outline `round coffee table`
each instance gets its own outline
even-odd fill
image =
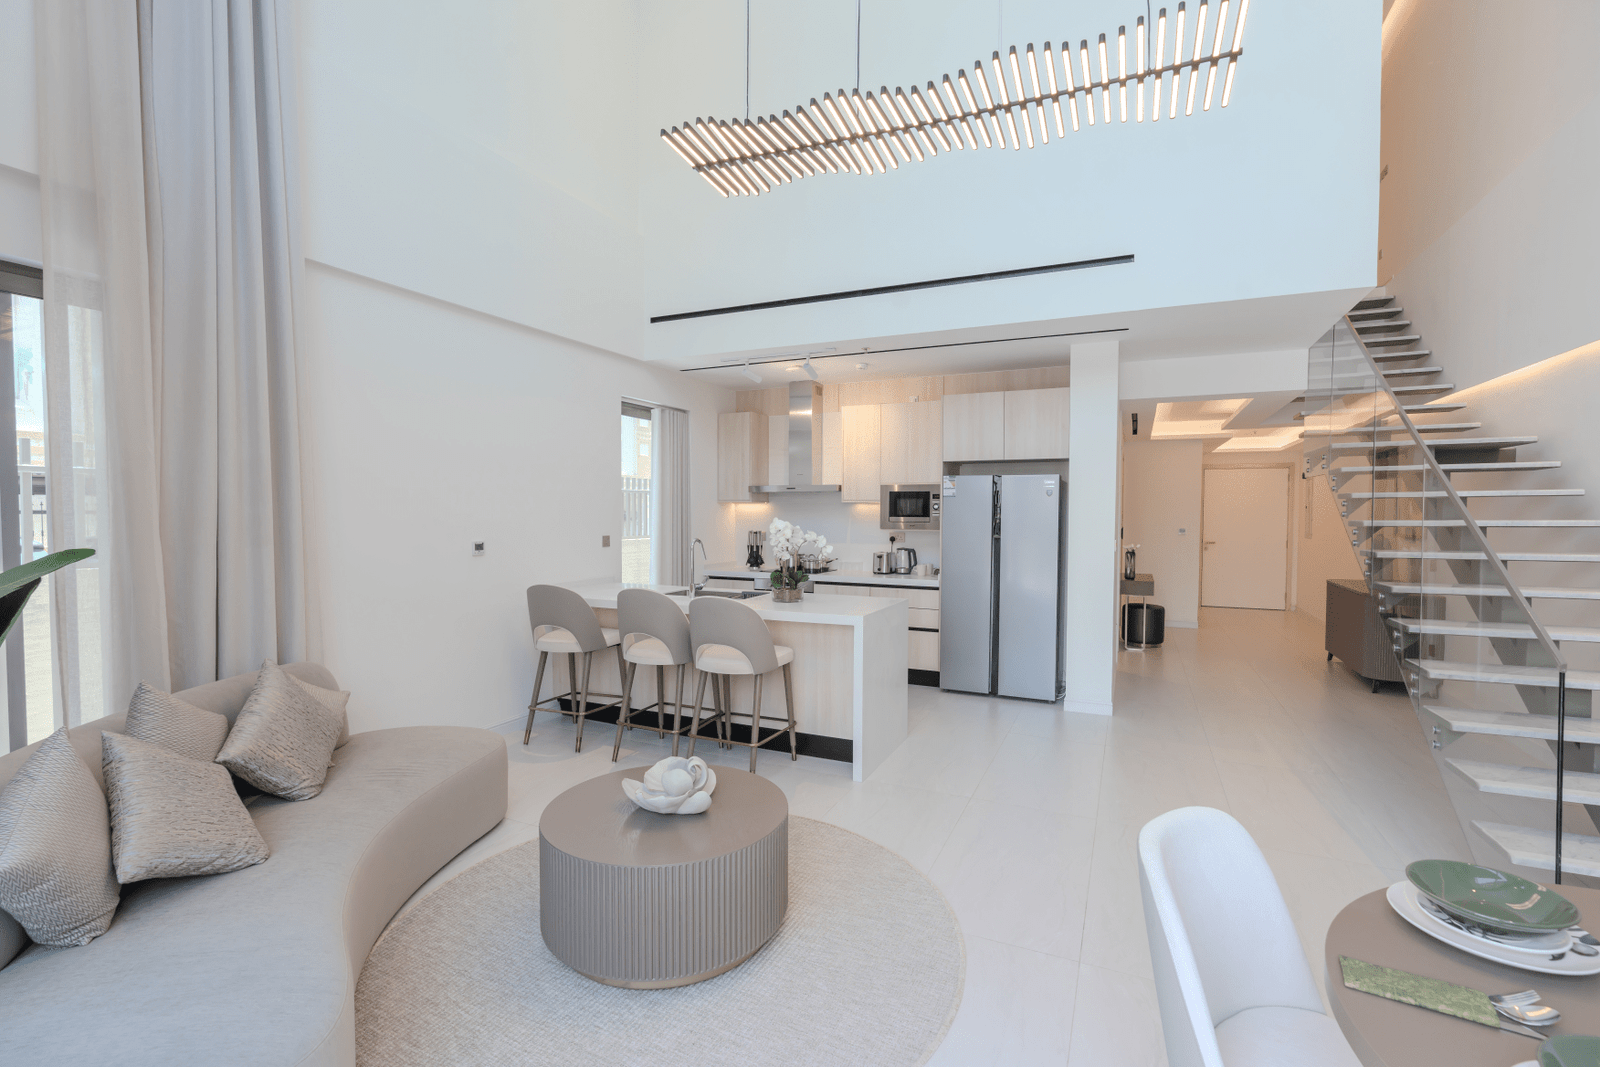
[[[784,792],[763,777],[716,766],[717,784],[710,810],[693,816],[663,815],[639,809],[623,795],[621,780],[642,778],[647,768],[641,767],[597,777],[567,790],[549,803],[540,819],[540,917],[543,939],[554,955],[585,976],[607,985],[644,989],[684,986],[716,976],[747,960],[776,933],[786,914],[788,899],[788,805]]]

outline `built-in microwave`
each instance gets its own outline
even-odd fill
[[[912,484],[884,484],[880,490],[880,528],[894,530],[936,530],[940,529],[941,487],[939,483],[916,483]]]

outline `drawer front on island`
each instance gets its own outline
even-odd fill
[[[813,586],[815,594],[865,596],[902,599],[908,603],[908,661],[909,679],[913,684],[936,685],[939,660],[940,590],[927,588],[892,585],[871,585],[816,581]]]

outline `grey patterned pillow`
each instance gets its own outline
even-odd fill
[[[141,681],[129,705],[125,728],[127,736],[158,745],[177,754],[209,763],[215,759],[229,733],[230,725],[226,716],[196,707]]]
[[[215,761],[260,790],[291,800],[311,799],[320,793],[340,731],[340,723],[319,700],[309,694],[279,667],[267,662],[261,669],[254,687]]]
[[[110,812],[112,850],[117,878],[123,885],[146,879],[218,874],[254,865],[268,858],[269,850],[234,787],[228,771],[219,764],[187,757],[146,741],[105,731],[102,735],[103,766]]]
[[[350,695],[349,691],[338,691],[326,689],[307,682],[285,672],[293,683],[317,699],[340,723],[340,733],[335,747],[342,747],[350,738],[346,708]]]
[[[64,728],[47,737],[0,792],[0,906],[19,922],[34,942],[60,947],[85,945],[109,928],[121,894],[112,866],[109,822],[105,797],[91,772],[75,751]]]

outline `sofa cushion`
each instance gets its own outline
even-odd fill
[[[218,764],[184,756],[136,738],[108,732],[103,736],[104,770],[111,821],[113,858],[118,881],[124,885],[147,879],[221,874],[259,863],[268,858],[268,849],[235,789],[229,772]]]
[[[84,946],[110,927],[120,891],[112,870],[110,832],[105,797],[75,751],[64,728],[48,737],[0,793],[0,905],[20,923],[34,943],[55,946]]]
[[[127,736],[157,745],[183,756],[208,762],[215,759],[229,733],[230,723],[226,717],[218,713],[196,707],[141,681],[129,705],[124,730]]]
[[[319,794],[341,731],[343,717],[296,682],[275,664],[265,663],[216,760],[251,785],[288,800],[307,800]]]
[[[351,694],[347,691],[342,691],[327,689],[288,675],[291,682],[323,704],[327,711],[340,722],[340,732],[335,747],[341,746],[348,742],[350,735],[348,727],[347,704]]]
[[[128,886],[112,929],[88,947],[54,950],[30,947],[0,974],[0,1059],[40,1067],[94,1063],[129,1067],[224,1062],[251,1067],[316,1067],[354,1064],[354,989],[361,965],[385,925],[414,891],[460,850],[498,823],[506,810],[506,747],[501,735],[457,727],[411,727],[355,734],[336,754],[320,796],[297,803],[261,796],[248,809],[273,855],[267,863],[212,877],[147,881]]]

